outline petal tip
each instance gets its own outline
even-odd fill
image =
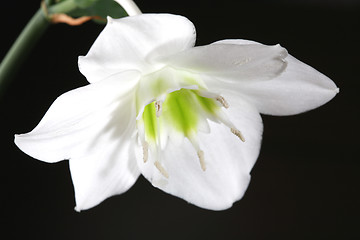
[[[14,142],[15,144],[20,150],[24,151],[21,142],[22,136],[25,134],[14,134]]]
[[[75,205],[74,210],[79,213],[80,213],[82,209],[80,207],[76,206]]]

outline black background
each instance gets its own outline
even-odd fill
[[[263,116],[265,129],[261,154],[252,172],[252,180],[245,197],[228,210],[218,212],[203,210],[153,188],[143,177],[125,194],[108,199],[95,208],[78,213],[73,210],[75,205],[73,189],[67,161],[50,165],[33,159],[21,152],[13,143],[13,135],[30,131],[38,122],[56,97],[68,90],[88,84],[77,68],[77,56],[85,55],[103,26],[88,22],[80,27],[72,27],[62,24],[51,26],[37,45],[0,101],[1,119],[0,132],[1,165],[0,194],[1,234],[10,240],[26,236],[36,239],[270,239],[360,239],[359,226],[359,126],[359,59],[360,1],[275,1],[229,1],[183,0],[179,1],[151,0],[137,0],[139,7],[145,12],[164,12],[184,15],[194,22],[198,36],[197,45],[205,45],[217,40],[232,38],[250,39],[267,44],[280,43],[293,55],[329,76],[340,88],[340,93],[330,102],[319,109],[295,116],[284,117]],[[8,1],[2,8],[0,19],[2,27],[0,57],[4,55],[28,20],[38,8],[38,1]]]

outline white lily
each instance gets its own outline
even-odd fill
[[[109,18],[108,23],[85,57],[79,57],[79,69],[91,84],[63,94],[55,101],[35,129],[26,134],[16,135],[15,142],[20,149],[34,158],[51,163],[68,159],[75,190],[76,210],[91,208],[111,196],[125,192],[134,184],[141,173],[155,186],[200,207],[215,210],[226,209],[242,197],[250,181],[250,172],[258,156],[261,143],[263,124],[259,113],[274,115],[287,115],[300,113],[318,107],[333,98],[339,90],[329,78],[291,56],[280,46],[266,46],[255,42],[243,40],[225,40],[207,46],[195,47],[195,28],[189,20],[181,16],[166,14],[144,14],[116,20]]]

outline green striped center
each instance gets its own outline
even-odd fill
[[[146,141],[157,143],[158,133],[164,123],[168,127],[172,128],[181,133],[187,137],[197,133],[199,121],[203,120],[204,116],[202,113],[213,114],[220,108],[214,99],[210,98],[206,98],[198,95],[196,90],[182,89],[172,92],[167,95],[165,100],[162,104],[162,112],[159,118],[157,118],[154,102],[151,103],[146,106],[143,113],[142,118],[144,124]]]

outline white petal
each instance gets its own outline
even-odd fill
[[[124,132],[118,133],[115,131],[106,133],[101,133],[92,146],[95,150],[83,157],[75,158],[71,158],[69,162],[71,174],[75,191],[76,207],[76,211],[84,210],[95,206],[107,198],[127,191],[136,181],[140,173],[136,163],[135,154],[136,149],[135,138],[133,131],[135,122],[134,120],[132,126],[128,126],[128,129]],[[119,115],[118,124],[121,124],[122,120]]]
[[[135,111],[134,92],[134,86],[139,76],[137,72],[128,72],[112,76],[108,79],[65,93],[55,101],[36,128],[29,133],[15,136],[15,142],[21,150],[33,157],[46,162],[54,162],[65,159],[70,159],[70,168],[74,185],[77,205],[76,210],[87,209],[99,203],[108,197],[126,191],[136,180],[139,174],[134,158]]]
[[[215,89],[221,92],[244,98],[256,106],[261,113],[273,115],[289,115],[304,112],[320,106],[332,99],[339,91],[333,81],[321,73],[290,55],[288,55],[285,60],[288,62],[287,67],[282,74],[269,81],[257,81],[256,77],[253,81],[239,81],[232,84],[225,78],[212,79],[209,77],[207,83],[210,89]],[[260,45],[259,43],[243,40],[226,40],[213,44],[215,45],[219,44]]]
[[[158,67],[153,64],[149,64],[152,58],[175,53],[184,50],[193,46],[195,42],[195,29],[192,23],[187,19],[181,16],[166,14],[143,14],[119,19],[108,19],[108,23],[91,48],[88,54],[84,57],[79,57],[79,68],[83,75],[91,82],[101,80],[117,72],[132,69],[140,70],[142,72],[149,72]]]
[[[22,151],[35,158],[47,162],[56,162],[61,160],[84,155],[89,151],[89,145],[96,135],[104,130],[114,117],[111,115],[117,112],[129,118],[132,111],[133,97],[132,95],[139,76],[137,72],[127,72],[121,74],[115,75],[106,80],[70,91],[60,96],[51,106],[38,125],[30,133],[15,135],[15,142]]]
[[[288,61],[288,66],[284,73],[270,81],[249,83],[243,85],[241,90],[246,93],[246,98],[254,104],[261,113],[273,115],[289,115],[301,113],[318,107],[330,101],[339,91],[333,81],[310,66],[303,63],[291,56],[289,56],[285,59]]]
[[[154,165],[154,159],[150,159],[145,164],[142,160],[142,156],[138,156],[138,165],[143,175],[155,186],[166,192],[184,199],[189,202],[203,208],[215,210],[222,210],[231,207],[233,203],[241,198],[246,190],[250,180],[250,171],[258,156],[260,148],[262,131],[262,121],[257,111],[243,102],[239,102],[237,107],[230,107],[228,111],[230,117],[234,124],[242,131],[246,138],[246,142],[241,142],[236,136],[231,133],[229,128],[221,124],[210,122],[211,134],[199,133],[199,146],[204,152],[204,156],[206,167],[205,172],[201,168],[197,152],[186,137],[180,146],[170,141],[161,156],[160,163],[170,176],[167,180]]]
[[[215,76],[220,76],[227,79],[232,82],[234,78],[243,80],[262,79],[264,80],[272,78],[280,74],[286,66],[286,63],[283,59],[288,55],[285,49],[278,45],[274,46],[256,45],[220,44],[212,44],[205,46],[197,47],[189,49],[169,57],[163,59],[163,61],[177,68],[185,69],[189,71]]]

